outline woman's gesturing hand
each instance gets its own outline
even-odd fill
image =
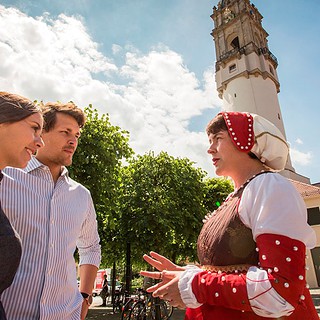
[[[175,264],[168,259],[161,255],[155,252],[151,251],[149,256],[145,254],[143,257],[145,261],[155,268],[160,271],[166,270],[173,271],[182,271],[186,269]]]
[[[152,295],[168,301],[172,306],[180,308],[184,308],[186,307],[181,298],[179,289],[178,284],[180,277],[183,271],[172,271],[164,270],[160,272],[141,271],[140,274],[144,276],[156,279],[161,280],[160,282],[151,287],[147,289],[147,292],[152,292]]]
[[[181,274],[186,269],[175,264],[168,259],[161,255],[155,252],[150,252],[150,256],[146,255],[143,256],[144,260],[152,266],[159,271],[142,271],[139,273],[143,276],[153,278],[161,281],[151,287],[147,289],[147,292],[152,292],[154,297],[159,297],[162,299],[169,301],[172,306],[182,308],[186,308],[181,298],[178,285]]]

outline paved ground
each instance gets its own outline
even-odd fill
[[[121,319],[120,314],[114,314],[112,313],[112,309],[107,307],[108,308],[96,308],[90,309],[88,315],[86,319],[89,320],[105,320],[103,319],[110,320],[117,320]],[[184,311],[180,310],[174,310],[173,314],[170,319],[171,320],[183,320],[184,318]]]
[[[120,314],[119,313],[113,314],[112,309],[112,307],[110,303],[107,304],[107,307],[100,307],[102,301],[100,297],[94,297],[93,303],[89,310],[86,320],[120,320],[121,318]],[[170,316],[170,320],[183,320],[184,318],[184,310],[174,309],[174,311],[171,317]]]
[[[99,306],[102,302],[102,301],[100,297],[95,297],[92,306],[90,307],[88,315],[86,319],[89,320],[120,320],[120,315],[119,313],[113,314],[111,305],[109,304],[105,307],[99,307]],[[320,289],[311,289],[311,294],[315,305],[318,312],[320,318]],[[175,309],[172,316],[169,320],[183,320],[184,318],[184,312],[183,310]]]

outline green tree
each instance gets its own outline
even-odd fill
[[[201,227],[201,221],[205,214],[205,210],[202,204],[203,200],[204,188],[202,180],[205,174],[201,169],[194,168],[192,162],[186,158],[175,158],[162,151],[157,157],[152,151],[130,161],[129,165],[121,169],[122,191],[120,201],[120,211],[121,219],[119,220],[121,233],[117,240],[125,245],[127,241],[131,243],[132,263],[141,263],[143,254],[153,250],[163,254],[177,262],[188,257],[191,259],[195,259],[197,236]]]
[[[114,234],[117,230],[117,222],[116,215],[119,197],[118,193],[120,181],[119,180],[119,172],[123,159],[128,159],[133,153],[132,149],[128,146],[129,133],[110,123],[109,116],[105,114],[100,116],[95,108],[90,105],[85,110],[87,121],[81,133],[81,136],[77,150],[73,158],[73,163],[69,170],[71,177],[85,186],[90,190],[96,210],[103,257],[104,262],[112,263],[114,258],[120,252],[115,252],[112,242]]]
[[[233,191],[233,187],[232,183],[228,180],[224,178],[206,178],[204,181],[204,195],[203,204],[207,212],[211,212],[217,209],[231,192]]]

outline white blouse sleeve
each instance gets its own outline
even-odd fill
[[[291,182],[277,173],[268,173],[260,175],[251,181],[244,189],[239,206],[239,215],[244,224],[252,230],[254,241],[261,234],[280,234],[303,242],[307,248],[313,248],[316,244],[316,236],[314,231],[307,223],[307,214],[306,207],[302,198]]]

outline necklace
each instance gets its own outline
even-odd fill
[[[233,198],[234,196],[238,194],[238,192],[244,188],[247,184],[257,176],[263,173],[270,172],[269,170],[262,169],[261,171],[253,175],[249,178],[238,188],[228,195],[224,202],[215,210],[212,212],[207,213],[202,222],[205,223],[212,217],[216,215],[219,211],[227,205],[229,200]]]
[[[269,170],[262,169],[262,170],[255,174],[251,176],[241,185],[230,194],[234,195],[237,194],[239,190],[241,190],[245,186],[258,175],[263,174],[261,173],[269,172]]]

